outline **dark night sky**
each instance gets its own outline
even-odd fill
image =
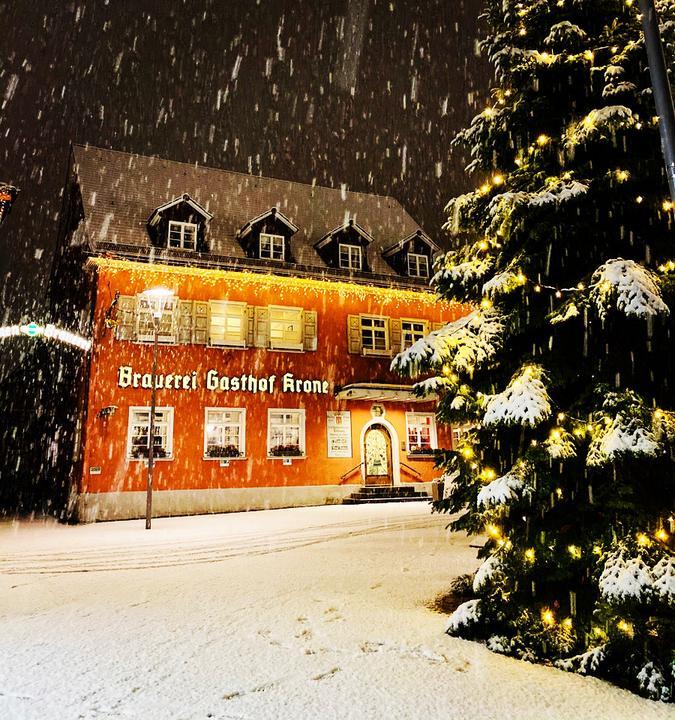
[[[480,0],[189,0],[0,0],[0,180],[12,182],[22,189],[11,215],[0,229],[0,324],[40,313],[56,233],[69,144],[73,141],[247,172],[333,186],[345,183],[350,189],[395,195],[432,236],[440,234],[443,207],[450,195],[466,187],[462,158],[450,157],[450,139],[484,104],[489,72],[475,53]]]

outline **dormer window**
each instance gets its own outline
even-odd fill
[[[285,240],[284,236],[280,235],[265,233],[260,233],[259,240],[259,258],[264,259],[283,261],[285,258]]]
[[[147,227],[151,242],[155,247],[191,251],[202,253],[208,251],[207,232],[207,225],[214,216],[186,193],[154,209],[147,221]]]
[[[167,247],[188,250],[195,250],[197,242],[197,224],[188,222],[176,221],[171,220],[168,224],[168,238]]]
[[[362,248],[359,246],[340,243],[339,246],[339,267],[350,270],[359,271],[362,269]]]
[[[429,259],[427,255],[420,254],[409,252],[407,256],[408,269],[408,273],[411,277],[424,278],[429,278]]]
[[[435,254],[442,249],[420,229],[403,238],[389,247],[382,251],[382,256],[400,275],[415,279],[428,279],[430,275],[431,261]]]
[[[368,247],[373,241],[372,235],[351,218],[324,235],[314,246],[317,252],[324,262],[330,267],[351,272],[371,272],[368,260]]]
[[[266,211],[249,221],[238,231],[236,236],[244,251],[247,258],[284,263],[291,263],[295,262],[292,236],[300,229],[275,206]]]

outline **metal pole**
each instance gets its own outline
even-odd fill
[[[673,107],[673,102],[663,49],[660,37],[658,19],[653,0],[640,0],[644,36],[657,115],[658,115],[662,150],[664,156],[667,176],[671,198],[675,203],[675,113]]]
[[[146,529],[151,529],[152,509],[153,476],[154,458],[154,435],[156,400],[157,366],[158,330],[159,321],[153,315],[154,337],[153,346],[152,382],[150,415],[149,426],[149,440],[148,463],[146,500]]]

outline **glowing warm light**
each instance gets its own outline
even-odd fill
[[[576,286],[578,290],[582,291],[586,288],[585,287],[584,283],[580,282]]]
[[[643,196],[639,195],[637,197],[636,195],[635,201],[637,204],[641,204],[643,201]]]
[[[560,429],[554,428],[550,433],[549,438],[553,441],[559,441],[561,438],[561,433]]]
[[[516,279],[520,284],[522,284],[526,283],[527,279],[523,272],[522,271],[517,274]]]
[[[602,553],[602,548],[598,545],[594,545],[592,549],[592,552],[597,555],[601,555]]]
[[[494,185],[500,185],[504,183],[504,179],[503,175],[499,174],[497,174],[493,176],[492,181]]]
[[[556,298],[561,298],[562,296],[562,292],[560,290],[556,290],[555,295]]]
[[[633,634],[633,628],[632,624],[631,624],[626,621],[622,619],[617,622],[617,628],[622,632],[630,636],[634,635]]]
[[[555,489],[555,491],[556,495],[559,499],[563,497],[563,492],[562,488],[559,487]]]
[[[472,448],[466,447],[461,450],[462,455],[466,458],[468,459],[474,456],[474,452]]]
[[[483,298],[480,304],[483,309],[489,309],[493,307],[493,305],[492,301],[488,298]]]
[[[564,412],[560,412],[557,414],[557,418],[559,422],[560,422],[564,420],[566,416]]]
[[[590,61],[591,62],[593,62],[594,58],[594,53],[590,50],[586,50],[584,53],[584,58]]]
[[[568,549],[569,554],[575,559],[580,559],[581,557],[581,550],[578,546],[574,545],[569,545],[567,549]]]
[[[668,533],[665,529],[661,528],[655,532],[655,538],[662,542],[667,542],[669,538],[669,534]]]
[[[489,244],[487,240],[488,239],[484,239],[480,241],[478,245],[479,249],[484,251],[489,249]]]
[[[664,211],[669,211],[673,209],[673,202],[669,200],[664,200],[662,204],[662,207]]]
[[[616,175],[617,179],[621,182],[628,180],[629,176],[629,172],[626,170],[620,169],[616,171]]]
[[[535,558],[535,550],[532,548],[527,548],[524,553],[525,559],[529,562],[533,562]]]
[[[438,300],[434,293],[422,290],[412,290],[364,285],[340,281],[322,280],[312,278],[294,277],[246,271],[237,271],[189,266],[173,266],[156,263],[151,264],[121,259],[96,257],[88,259],[87,264],[105,270],[117,270],[129,272],[131,281],[138,281],[147,286],[154,279],[160,282],[168,276],[175,275],[200,278],[203,283],[219,287],[229,285],[250,285],[263,291],[268,290],[284,291],[289,290],[320,295],[330,292],[336,292],[341,295],[362,300],[373,297],[389,302],[406,302],[411,301],[439,307],[439,301],[446,310],[457,306],[457,304]]]
[[[533,287],[534,291],[538,293],[541,292],[542,289],[540,285],[538,284]]]
[[[526,29],[523,27],[522,26],[519,30],[519,35],[521,36],[525,36],[527,33]]]
[[[487,107],[483,112],[483,116],[490,118],[494,115],[494,109],[491,107]]]
[[[488,524],[486,527],[486,531],[488,535],[494,539],[498,539],[501,538],[501,531],[496,525],[492,524]]]
[[[645,547],[649,545],[650,545],[650,541],[648,537],[645,533],[638,533],[637,536],[637,541],[638,545]]]
[[[555,617],[553,613],[550,609],[547,608],[542,610],[541,615],[542,622],[546,625],[551,626],[555,624]]]
[[[561,624],[568,631],[572,629],[573,623],[572,619],[568,617],[563,620]]]
[[[538,136],[536,141],[539,146],[544,146],[548,144],[550,142],[551,138],[545,134],[544,135],[543,133]]]
[[[490,468],[484,468],[480,475],[481,479],[486,482],[490,482],[496,478],[496,473],[494,469]]]
[[[480,186],[479,191],[484,194],[488,192],[490,189],[490,188],[489,184],[485,183],[484,184]]]

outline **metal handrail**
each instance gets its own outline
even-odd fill
[[[421,477],[421,473],[410,466],[403,462],[400,462],[400,465],[406,468],[413,473],[414,473],[415,476],[420,477]]]
[[[345,473],[340,477],[340,481],[345,479],[350,475],[357,469],[362,467],[364,462],[360,462],[359,464],[355,466]]]

